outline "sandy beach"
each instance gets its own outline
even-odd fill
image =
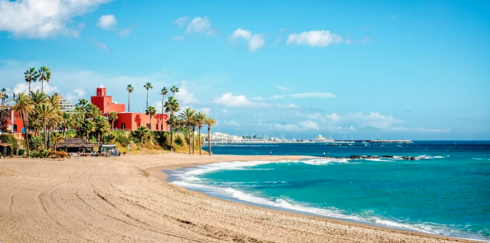
[[[225,161],[271,160],[296,159],[301,157],[285,156],[204,156],[169,153],[160,155],[138,155],[113,158],[73,158],[62,161],[33,159],[0,159],[0,243],[19,242],[453,242],[471,242],[465,240],[383,228],[343,221],[297,214],[226,201],[178,187],[165,181],[166,175],[161,170]]]

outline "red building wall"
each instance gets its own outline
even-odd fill
[[[113,104],[112,97],[113,96],[107,96],[106,93],[106,88],[100,87],[98,87],[96,92],[96,96],[92,96],[91,99],[91,103],[96,106],[105,114],[112,112],[117,112],[117,113],[121,112],[125,112],[125,105],[123,104]]]
[[[118,113],[118,119],[114,123],[114,129],[121,130],[126,130],[130,131],[135,130],[140,126],[150,126],[150,116],[143,113],[135,113],[125,112],[125,104],[112,104],[112,96],[107,96],[106,92],[106,88],[102,87],[96,88],[96,96],[92,96],[91,99],[92,104],[98,107],[105,115],[111,112],[115,112]],[[151,126],[150,130],[155,131],[167,131],[170,129],[166,123],[168,119],[168,114],[157,114],[151,118]]]
[[[140,126],[150,126],[150,116],[143,113],[118,113],[118,119],[114,123],[114,128],[118,130],[136,130]],[[153,116],[151,120],[151,126],[150,130],[155,131],[167,131],[170,129],[166,123],[168,119],[168,114],[158,114]]]

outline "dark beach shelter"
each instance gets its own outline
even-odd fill
[[[10,144],[6,143],[0,143],[0,154],[4,157],[8,157],[10,152]]]

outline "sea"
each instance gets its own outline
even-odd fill
[[[325,144],[300,143],[266,144],[232,144],[212,145],[213,154],[254,155],[285,155],[316,156],[314,158],[286,161],[259,161],[237,162],[232,161],[167,171],[171,183],[224,199],[298,213],[341,219],[379,226],[490,242],[490,141],[415,141],[411,144],[356,144],[337,146],[329,146]],[[395,156],[387,158],[362,158],[350,159],[350,155],[381,156]],[[405,160],[403,156],[411,156],[413,160]]]

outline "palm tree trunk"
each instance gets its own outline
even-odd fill
[[[150,130],[149,128],[150,132],[152,128],[152,115],[150,115]]]
[[[26,145],[27,152],[27,156],[28,158],[30,153],[29,146],[28,129],[28,126],[26,126],[26,120],[27,120],[29,119],[25,119],[25,114],[23,117],[24,130]]]
[[[201,127],[199,127],[199,151],[200,155],[202,155],[202,151],[201,140]]]
[[[30,94],[31,86],[31,81],[29,81],[29,92]]]
[[[212,153],[211,152],[211,143],[210,132],[211,128],[212,127],[208,126],[208,151],[210,157]]]
[[[164,107],[164,97],[165,97],[163,94],[162,99],[162,121],[163,121]]]
[[[44,125],[44,129],[43,127],[44,133],[44,141],[45,149],[48,149],[47,138],[46,128],[46,124],[45,124]],[[45,123],[45,120],[44,122]]]
[[[192,153],[195,154],[195,126],[193,126],[192,139]]]
[[[148,93],[149,89],[147,89],[147,93],[146,102],[146,109],[148,109]]]
[[[114,124],[115,120],[112,120],[112,130],[114,130]]]
[[[128,90],[128,112],[130,112],[130,93]]]
[[[173,151],[173,126],[174,125],[170,124],[171,138],[170,147],[171,145],[170,150],[171,151]]]
[[[188,135],[189,141],[188,139],[189,143],[189,154],[191,154],[191,132],[190,134],[191,130],[190,132],[191,129],[189,125],[188,128]]]
[[[43,83],[44,83],[42,79],[42,86],[41,93],[43,93]]]

